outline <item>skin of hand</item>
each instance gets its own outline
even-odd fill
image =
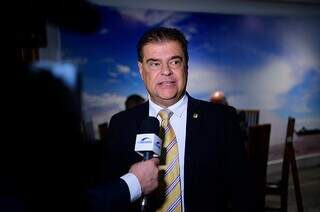
[[[133,174],[138,178],[142,191],[143,194],[148,194],[155,190],[158,186],[158,181],[159,169],[158,167],[159,163],[159,159],[157,158],[152,158],[152,159],[145,161],[143,161],[133,164],[130,168],[129,172]]]

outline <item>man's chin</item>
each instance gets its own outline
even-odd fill
[[[164,100],[165,101],[170,101],[175,99],[177,95],[176,93],[172,94],[166,94],[160,95],[160,99]]]

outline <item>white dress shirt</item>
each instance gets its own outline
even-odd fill
[[[183,211],[184,209],[184,202],[183,204],[184,196],[184,164],[185,146],[186,130],[187,110],[188,100],[188,96],[185,94],[178,102],[171,106],[167,108],[174,113],[170,119],[171,125],[175,132],[178,144],[179,158],[180,173],[181,183],[182,201]],[[131,201],[133,202],[141,196],[141,187],[137,178],[137,177],[130,173],[120,177],[125,180],[129,188],[130,192]],[[161,118],[157,115],[160,110],[164,109],[152,101],[149,96],[149,116],[157,117],[161,124]]]
[[[176,103],[167,108],[168,109],[174,113],[170,119],[170,123],[174,130],[176,135],[178,145],[179,157],[180,175],[181,183],[182,201],[182,205],[184,209],[183,199],[184,201],[184,163],[185,147],[186,127],[188,98],[185,94],[182,99],[181,99]],[[149,116],[153,116],[158,118],[161,124],[161,118],[157,115],[160,110],[165,109],[152,102],[149,98]]]

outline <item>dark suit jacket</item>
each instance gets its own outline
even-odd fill
[[[88,212],[97,212],[120,211],[125,211],[129,209],[130,203],[130,195],[128,187],[126,183],[122,179],[118,178],[118,179],[112,182],[104,183],[88,188],[86,195],[86,199],[88,202]]]
[[[244,211],[242,212],[256,211],[256,202],[251,177],[246,159],[244,143],[241,139],[237,116],[235,109],[229,106],[217,105],[207,102],[195,99],[189,96],[187,114],[184,175],[184,203],[185,211],[213,211],[220,212],[227,211],[227,208],[231,206],[234,211]],[[107,144],[106,163],[107,173],[106,178],[117,178],[127,172],[131,164],[143,160],[134,150],[135,142],[135,138],[139,131],[140,126],[143,119],[149,115],[148,102],[127,111],[121,112],[113,116],[110,122],[109,139]],[[197,113],[197,117],[193,115]]]

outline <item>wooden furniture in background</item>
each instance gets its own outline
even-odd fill
[[[268,156],[270,140],[271,124],[263,124],[259,125],[250,126],[249,129],[248,137],[247,152],[249,161],[253,169],[256,181],[255,180],[256,185],[255,185],[258,192],[259,211],[263,211],[265,206],[265,192],[266,178],[267,168]]]
[[[287,212],[288,206],[288,190],[289,180],[290,166],[291,168],[295,193],[298,212],[303,212],[302,196],[301,193],[297,167],[294,148],[293,143],[293,138],[295,122],[295,118],[289,117],[288,120],[286,136],[284,152],[282,167],[282,171],[281,178],[278,182],[272,183],[267,183],[266,188],[266,195],[276,195],[280,196],[280,208],[266,208],[269,210],[277,210],[283,212]]]
[[[245,120],[247,127],[253,126],[259,124],[259,110],[238,110],[238,115],[239,113],[241,117],[243,113],[243,116],[245,116],[240,118],[243,118]]]

